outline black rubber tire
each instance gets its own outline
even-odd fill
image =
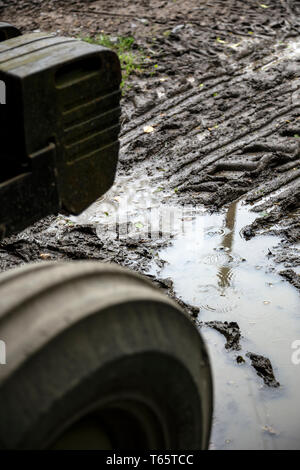
[[[20,36],[21,34],[20,30],[14,26],[8,23],[2,22],[0,22],[0,42],[2,42],[9,39]]]
[[[7,352],[7,365],[0,365],[0,448],[7,449],[83,448],[144,449],[207,449],[209,440],[212,416],[212,382],[208,356],[201,335],[193,323],[174,302],[163,295],[144,278],[118,266],[86,261],[69,263],[51,262],[31,264],[0,275],[0,339],[5,341]],[[99,425],[99,436],[102,432],[106,435],[101,443],[86,442],[86,428],[90,429]],[[72,438],[79,433],[79,444]]]

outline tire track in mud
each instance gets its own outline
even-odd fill
[[[247,81],[247,77],[250,73],[248,64],[241,68],[231,74],[223,72],[219,73],[220,80],[216,79],[216,75],[201,76],[201,83],[197,86],[206,87],[200,90],[195,88],[190,84],[185,85],[193,90],[184,91],[180,86],[178,89],[172,90],[175,97],[167,98],[163,101],[161,100],[158,104],[154,103],[151,109],[144,112],[137,107],[136,112],[140,115],[136,118],[133,113],[131,121],[123,126],[120,137],[123,145],[138,137],[143,134],[141,126],[152,123],[157,124],[162,120],[157,117],[160,113],[164,113],[168,112],[168,117],[179,115],[188,108],[195,106],[204,100],[210,98],[215,93],[221,92],[228,83],[231,86],[242,85],[243,81]],[[274,62],[279,57],[273,54],[271,56],[267,55],[266,61],[262,63],[254,69],[254,67],[250,67],[257,72],[263,67]],[[262,101],[265,97],[263,92],[259,92],[258,94],[249,96],[249,100],[253,98],[257,101]],[[168,95],[168,82],[163,93]],[[278,89],[278,94],[281,92]],[[286,93],[290,92],[287,89]],[[150,105],[152,104],[150,99]]]
[[[275,122],[278,127],[280,125],[280,121],[277,123],[278,119],[288,114],[293,108],[284,108],[282,111],[273,116],[268,120],[258,124],[253,129],[245,131],[237,136],[230,139],[224,143],[211,148],[208,146],[211,144],[207,144],[208,148],[205,158],[201,159],[201,163],[197,167],[197,172],[203,170],[217,162],[223,158],[229,157],[232,153],[242,149],[246,146],[254,142],[259,138],[263,138],[269,136],[273,133],[273,126]],[[183,169],[187,171],[195,164],[201,155],[201,153],[195,156],[192,151],[192,158],[188,158],[190,154],[179,155],[185,160],[177,167],[177,171]],[[176,175],[177,182],[183,179],[183,175]],[[184,179],[186,179],[189,175],[185,172]],[[210,158],[208,157],[212,154],[215,154]],[[243,166],[243,162],[241,162],[241,166]],[[202,150],[206,147],[205,145]]]
[[[126,127],[122,139],[122,164],[130,165],[131,161],[135,162],[150,159],[152,164],[151,155],[155,154],[155,159],[159,160],[162,167],[173,156],[172,166],[164,174],[164,179],[168,178],[172,188],[186,189],[191,182],[187,181],[192,175],[192,184],[196,178],[193,174],[207,169],[220,160],[230,158],[232,154],[241,153],[245,147],[258,140],[262,140],[279,132],[292,113],[297,113],[299,106],[298,99],[295,104],[285,106],[295,93],[299,94],[297,86],[300,81],[295,79],[290,87],[281,83],[269,90],[246,95],[242,93],[241,99],[222,114],[206,117],[215,123],[213,128],[206,128],[202,125],[198,126],[198,130],[202,131],[202,141],[198,141],[197,128],[194,116],[202,110],[194,109],[198,103],[203,102],[221,90],[224,85],[224,80],[214,86],[209,90],[198,94],[193,91],[188,92],[187,96],[180,97],[175,100],[167,100],[150,112],[153,117],[157,113],[161,114],[150,121],[148,112],[138,118],[138,122],[134,122],[126,134]],[[151,124],[155,129],[152,137],[144,137],[143,126]],[[187,106],[189,111],[193,116],[187,127],[185,122]],[[239,80],[227,78],[226,82],[233,86],[241,84]],[[239,154],[240,166],[243,167],[243,155]],[[259,158],[256,152],[253,158],[258,160],[257,166],[259,167]],[[282,143],[287,145],[287,139],[281,138]],[[168,127],[173,131],[170,139]],[[171,122],[174,117],[181,122]],[[202,122],[205,116],[205,111],[200,118]],[[242,132],[239,124],[243,123]],[[292,154],[291,160],[297,156]],[[254,76],[250,74],[250,81]],[[248,168],[246,160],[245,170]],[[230,138],[225,138],[228,133]],[[229,173],[226,178],[231,178]],[[247,120],[243,122],[245,115]],[[213,131],[217,127],[219,131]],[[234,94],[240,96],[239,92]]]

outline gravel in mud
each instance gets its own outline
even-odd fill
[[[202,205],[212,211],[222,210],[238,198],[253,206],[257,217],[254,222],[243,229],[243,235],[247,240],[258,234],[272,234],[281,236],[281,245],[269,255],[286,268],[279,273],[299,290],[300,282],[296,270],[300,265],[299,247],[300,237],[300,31],[300,3],[287,0],[274,0],[265,3],[237,0],[129,1],[38,0],[32,1],[0,0],[0,20],[13,22],[24,31],[40,29],[76,36],[95,36],[101,32],[113,36],[134,36],[135,49],[143,54],[142,70],[131,76],[126,85],[122,106],[121,146],[118,176],[142,174],[151,179],[151,184],[170,195],[174,205]],[[154,256],[156,264],[163,263],[156,252],[171,241],[167,238],[131,240],[127,239],[113,239],[104,231],[100,237],[92,225],[78,225],[60,216],[47,218],[21,233],[0,243],[0,270],[6,270],[23,263],[45,259],[93,259],[125,265],[145,274]],[[226,337],[226,348],[238,350],[241,333],[237,323],[213,321],[208,325]],[[272,387],[278,386],[269,359],[250,352],[247,356],[265,384]],[[172,280],[152,278],[171,297],[175,298]],[[194,318],[200,310],[177,299]],[[151,125],[151,132],[143,131]]]

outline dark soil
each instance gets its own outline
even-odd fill
[[[269,359],[264,357],[265,356],[258,355],[250,352],[245,355],[251,359],[252,365],[255,369],[257,371],[257,375],[263,378],[264,382],[267,386],[274,387],[279,387],[280,385],[278,381],[275,378],[273,370],[271,363]]]
[[[295,273],[292,269],[289,269],[285,270],[281,270],[279,274],[286,279],[293,285],[298,289],[300,290],[300,276]]]
[[[125,90],[123,105],[119,175],[127,175],[138,171],[155,178],[156,185],[172,192],[175,204],[202,204],[212,210],[221,209],[242,196],[247,203],[256,203],[260,214],[254,223],[244,229],[244,237],[250,238],[258,233],[273,233],[282,236],[282,246],[272,256],[289,269],[280,273],[299,289],[299,277],[292,268],[300,265],[299,256],[294,253],[294,245],[300,241],[300,146],[299,142],[300,128],[300,52],[291,55],[290,41],[300,40],[300,3],[287,0],[271,0],[263,8],[258,2],[239,0],[183,0],[125,1],[0,0],[0,20],[12,22],[24,31],[40,29],[76,36],[95,36],[101,32],[115,36],[134,36],[136,50],[141,50],[146,57],[141,71],[131,76]],[[69,225],[64,218],[49,217],[21,233],[3,241],[0,246],[0,269],[4,271],[20,264],[47,259],[94,259],[121,264],[144,273],[155,252],[170,240],[113,240],[105,234],[99,238],[93,226]],[[239,349],[240,330],[237,324],[211,322],[213,327],[226,337],[226,348]],[[251,353],[252,364],[268,386],[277,384],[269,360]],[[161,289],[175,299],[171,280],[153,279]],[[194,318],[199,314],[199,308],[180,303]],[[154,132],[147,134],[142,130],[145,125],[154,126]]]
[[[229,322],[214,321],[210,322],[206,322],[205,325],[209,326],[224,335],[227,341],[225,345],[226,350],[227,349],[240,350],[241,348],[240,344],[239,344],[241,336],[239,325],[235,322]]]

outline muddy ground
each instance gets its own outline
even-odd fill
[[[272,258],[281,276],[299,289],[300,195],[300,22],[300,2],[285,0],[269,0],[265,3],[237,0],[198,1],[194,0],[112,1],[41,1],[1,0],[0,5],[0,20],[13,22],[24,31],[45,30],[76,36],[95,36],[100,33],[116,36],[134,36],[136,49],[142,57],[141,69],[132,74],[126,83],[122,104],[121,150],[117,178],[144,175],[175,206],[203,206],[212,211],[225,211],[236,199],[252,205],[257,217],[242,229],[242,236],[247,240],[259,235],[272,234],[280,237],[280,244],[266,255]],[[48,218],[19,234],[3,241],[0,246],[0,269],[5,270],[27,262],[48,259],[95,259],[115,262],[149,275],[148,268],[154,257],[157,264],[164,265],[157,252],[172,242],[171,238],[163,235],[154,239],[114,237],[104,230],[101,235],[92,223],[85,224],[60,216]],[[227,349],[239,349],[240,325],[212,318],[208,324],[225,336]],[[269,386],[278,386],[270,361],[252,352],[248,356],[257,372]],[[201,309],[196,305],[189,305],[176,297],[171,280],[158,278],[152,274],[152,279],[167,293],[178,300],[201,326]]]

